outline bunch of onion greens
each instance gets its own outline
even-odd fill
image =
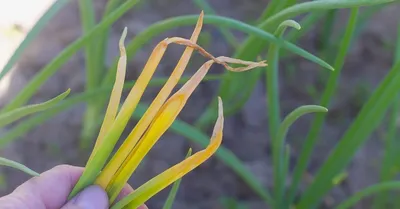
[[[96,141],[94,148],[81,177],[71,193],[70,198],[89,185],[96,184],[105,189],[108,195],[112,209],[129,208],[136,208],[160,191],[198,166],[212,156],[216,151],[221,143],[223,126],[223,107],[221,97],[218,101],[219,105],[218,116],[209,145],[205,149],[194,154],[183,161],[173,166],[141,186],[117,203],[114,202],[129,178],[152,147],[167,130],[185,105],[188,99],[207,73],[211,66],[215,63],[220,64],[230,71],[240,72],[267,65],[263,62],[254,62],[244,61],[227,57],[215,57],[196,44],[202,27],[203,19],[203,13],[201,13],[190,40],[178,37],[167,38],[159,43],[154,49],[145,65],[143,70],[118,112],[119,106],[124,83],[127,58],[123,42],[126,35],[126,27],[121,37],[119,45],[121,55],[118,63],[116,77],[105,116]],[[109,157],[127,124],[166,50],[171,43],[187,46],[171,75],[143,116],[126,138],[121,146],[108,162]],[[194,50],[211,60],[204,63],[192,77],[175,93],[169,97],[184,71]],[[236,68],[231,67],[227,64],[235,64],[244,66]]]

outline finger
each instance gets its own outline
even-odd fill
[[[126,184],[121,191],[116,200],[117,201],[121,200],[123,198],[135,190],[128,184]]]
[[[20,209],[59,209],[66,203],[69,194],[81,175],[84,168],[67,165],[59,165],[43,173],[38,177],[34,177],[21,185],[10,194],[1,198],[0,199],[0,205],[5,208]],[[133,188],[129,185],[126,185],[119,196],[119,200],[132,192]],[[143,205],[137,209],[147,209],[147,207]],[[76,206],[74,206],[67,206],[72,208]]]
[[[126,184],[123,188],[120,193],[116,199],[115,203],[119,201],[125,197],[126,196],[133,192],[135,190],[128,184]],[[146,205],[143,205],[136,209],[148,209]]]
[[[70,192],[82,173],[83,169],[79,167],[64,165],[57,166],[50,170],[43,173],[38,177],[34,177],[21,185],[10,194],[0,199],[0,205],[5,205],[5,208],[22,209],[28,208],[43,209],[58,209],[64,205]]]
[[[107,209],[109,208],[108,197],[106,192],[101,187],[97,185],[93,185],[86,188],[67,203],[62,209],[75,209],[73,208],[80,209]]]

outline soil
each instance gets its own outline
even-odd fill
[[[394,44],[399,16],[399,5],[385,8],[373,16],[372,20],[353,45],[346,60],[336,96],[332,104],[318,144],[309,167],[310,174],[315,173],[329,152],[338,141],[374,88],[387,72],[392,63]],[[60,164],[84,165],[89,153],[83,153],[79,148],[79,141],[85,105],[81,104],[60,114],[39,126],[2,150],[0,155],[21,162],[35,170],[41,172]],[[265,82],[261,79],[250,98],[242,110],[236,114],[226,118],[223,145],[230,149],[259,179],[267,188],[272,186],[272,170],[271,166],[265,93]],[[266,208],[261,201],[232,170],[214,157],[183,178],[174,208],[209,209],[227,208],[222,203],[224,198],[234,198],[248,205],[250,209]],[[24,85],[36,73],[69,44],[81,35],[78,6],[72,2],[56,15],[24,53],[22,58],[9,76],[11,82],[7,92],[1,98],[0,105],[6,104]],[[310,87],[315,86],[318,91],[322,88],[329,72],[301,58],[292,57],[281,63],[280,85],[282,110],[285,115],[298,106],[308,104],[318,104],[319,95],[311,93]],[[128,26],[128,40],[153,23],[166,18],[187,14],[198,14],[199,10],[190,1],[178,0],[169,1],[153,0],[141,3],[112,26],[106,63],[110,65],[118,53],[117,43],[123,27]],[[342,199],[359,190],[378,181],[378,172],[382,150],[382,136],[385,130],[382,126],[357,153],[347,169],[348,176],[341,185],[335,188],[325,200],[322,208],[330,208]],[[184,158],[187,148],[194,147],[197,151],[199,147],[180,136],[167,132],[155,146],[129,182],[136,187]],[[35,103],[47,100],[70,87],[74,93],[83,91],[85,78],[83,53],[79,52],[45,83],[29,103]],[[231,17],[247,22],[255,20],[261,13],[260,9],[266,5],[266,1],[249,0],[244,3],[237,0],[221,0],[212,4],[219,15]],[[204,82],[197,90],[186,106],[179,118],[192,124],[204,110],[218,87],[217,82]],[[136,79],[151,50],[157,42],[168,36],[178,36],[189,37],[192,27],[185,27],[180,29],[161,34],[139,52],[129,63],[127,79]],[[308,115],[295,123],[289,132],[288,139],[292,147],[291,164],[295,163],[312,118]],[[234,50],[225,43],[217,28],[206,26],[204,31],[210,35],[211,41],[203,46],[215,55],[232,56]],[[155,76],[165,76],[169,74],[182,52],[182,47],[172,47],[167,52],[164,59]],[[11,169],[1,168],[5,175],[7,185],[0,191],[0,195],[9,193],[19,184],[28,179],[26,175]],[[319,54],[321,25],[303,37],[299,45],[315,54]],[[149,208],[161,208],[169,190],[168,188],[147,202]],[[148,103],[157,93],[158,88],[152,88],[144,96],[144,101]],[[194,65],[205,61],[197,55],[195,61],[186,74],[190,76],[195,70]],[[96,1],[96,14],[102,14],[105,0]],[[338,28],[343,26],[346,15],[344,10],[343,21],[337,21]],[[244,39],[244,34],[235,33],[240,40]],[[359,208],[367,208],[368,203],[364,202]],[[218,73],[223,72],[221,67],[216,67]],[[135,120],[128,126],[133,127]],[[307,181],[301,187],[306,187]]]

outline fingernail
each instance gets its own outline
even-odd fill
[[[70,204],[79,208],[84,209],[108,209],[108,205],[109,206],[107,193],[100,187],[96,185],[94,185],[88,187],[81,192],[66,205]]]

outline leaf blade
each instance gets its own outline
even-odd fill
[[[10,160],[2,157],[0,157],[0,165],[1,165],[14,168],[23,172],[29,175],[34,176],[39,176],[40,174],[36,172],[24,165],[15,161]]]
[[[350,47],[354,32],[357,23],[358,9],[356,8],[351,10],[351,15],[348,20],[346,28],[346,32],[340,44],[341,45],[337,56],[335,62],[334,66],[336,70],[330,75],[325,89],[322,95],[320,102],[321,105],[329,108],[330,101],[333,96],[335,92],[342,68],[344,64],[347,53]],[[300,154],[299,159],[296,164],[293,173],[293,181],[290,187],[289,192],[289,203],[293,201],[302,177],[306,169],[313,150],[318,138],[319,131],[321,130],[325,116],[326,115],[320,114],[321,115],[316,115],[312,122],[308,135],[302,148]]]
[[[167,199],[164,204],[162,209],[172,209],[172,206],[175,200],[176,195],[178,191],[180,184],[182,180],[182,178],[181,178],[174,182],[174,183],[168,195]],[[192,155],[192,149],[190,148],[185,158],[186,159]]]
[[[54,106],[70,94],[70,89],[68,89],[68,90],[52,99],[42,103],[32,105],[28,105],[24,107],[19,108],[12,111],[0,114],[0,127],[2,127],[15,121],[21,118],[31,114],[46,110]]]

